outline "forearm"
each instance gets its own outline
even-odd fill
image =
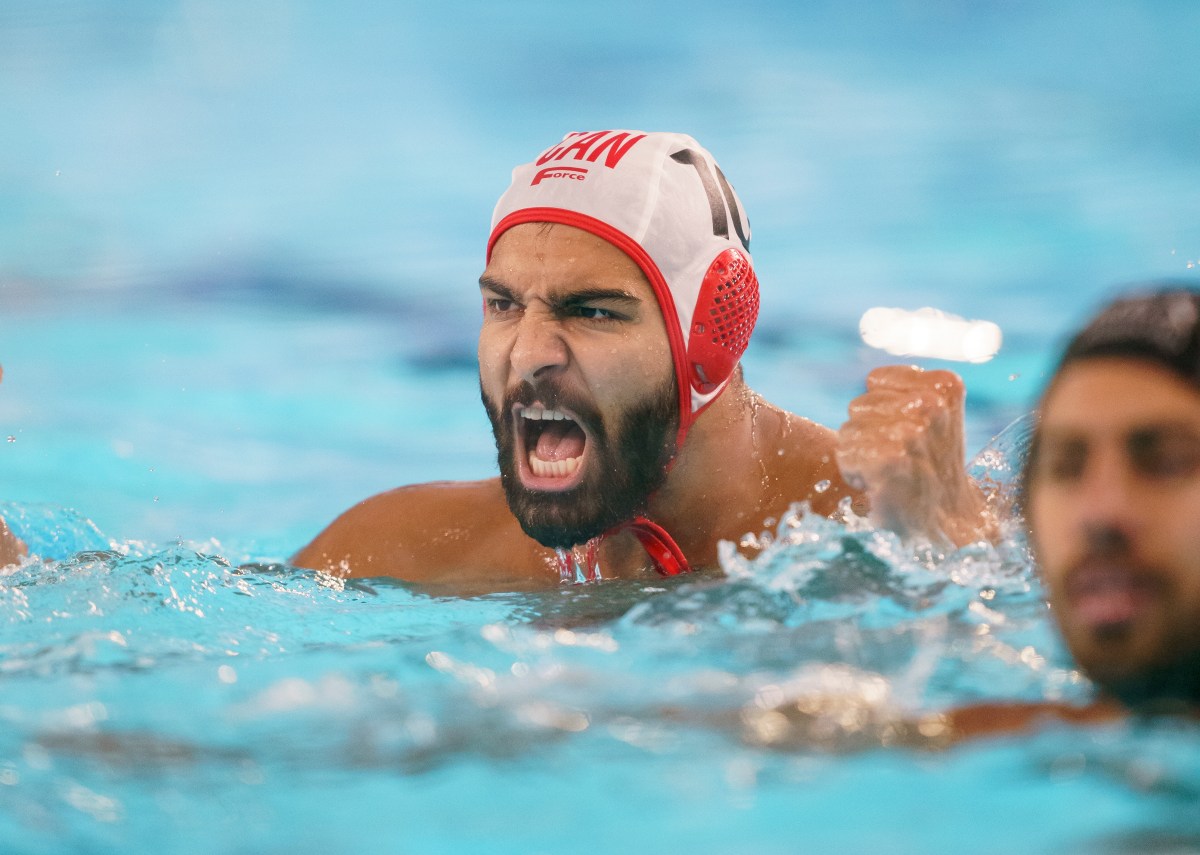
[[[948,492],[948,498],[937,511],[940,518],[938,528],[946,539],[957,547],[981,540],[996,542],[999,537],[999,524],[994,511],[979,485],[964,473],[958,485]]]

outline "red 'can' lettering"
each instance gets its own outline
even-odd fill
[[[534,164],[538,166],[554,161],[567,159],[572,156],[577,161],[585,159],[590,162],[597,162],[604,153],[603,165],[614,169],[637,142],[644,138],[646,134],[631,135],[627,132],[599,131],[601,132],[577,132],[570,134],[558,145],[548,150],[539,157]]]

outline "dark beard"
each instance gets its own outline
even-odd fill
[[[1078,665],[1104,693],[1132,709],[1149,714],[1161,712],[1170,713],[1196,709],[1200,702],[1200,637],[1189,621],[1172,629],[1152,661],[1135,666],[1123,663],[1120,656],[1106,657],[1101,653],[1089,653],[1084,660],[1073,650]],[[1137,561],[1130,538],[1119,527],[1095,526],[1087,532],[1088,551],[1077,563],[1112,560],[1135,567]],[[1119,648],[1134,643],[1132,628],[1118,625],[1101,628],[1090,633],[1102,643]],[[1060,617],[1060,626],[1070,649],[1074,634]],[[1153,568],[1142,568],[1139,572],[1148,578],[1154,578]],[[1159,590],[1158,595],[1167,596],[1167,592]]]
[[[526,534],[546,547],[567,548],[584,543],[644,511],[649,498],[665,481],[669,462],[675,454],[679,419],[676,388],[673,379],[622,414],[610,433],[594,409],[553,388],[535,388],[526,382],[507,394],[499,411],[481,390],[481,396],[493,428],[502,483],[509,508]],[[516,465],[516,437],[511,413],[516,404],[530,404],[539,399],[547,407],[566,407],[589,427],[587,474],[574,489],[562,492],[530,491],[521,484]]]
[[[1174,713],[1196,709],[1200,702],[1200,652],[1195,649],[1181,653],[1170,662],[1162,663],[1141,670],[1135,674],[1116,677],[1100,674],[1090,675],[1105,693],[1117,699],[1130,708],[1145,713]]]

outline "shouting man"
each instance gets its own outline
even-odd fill
[[[716,566],[718,542],[768,527],[795,501],[808,501],[816,513],[831,514],[846,495],[876,500],[889,519],[904,504],[904,526],[920,529],[925,518],[914,511],[910,485],[924,482],[911,467],[933,463],[941,488],[922,500],[937,508],[936,527],[958,543],[975,536],[980,526],[978,495],[968,484],[961,455],[961,388],[952,374],[899,369],[874,375],[867,395],[856,403],[840,449],[835,432],[771,405],[745,385],[739,364],[759,312],[759,290],[750,254],[750,226],[740,201],[713,158],[694,139],[680,134],[604,131],[572,134],[519,168],[494,212],[481,288],[483,319],[478,348],[481,393],[495,436],[501,477],[477,482],[418,484],[375,496],[351,508],[294,557],[296,565],[360,576],[394,576],[424,584],[451,584],[461,590],[498,590],[659,572],[665,575]],[[931,423],[946,423],[954,437],[946,449]],[[839,457],[864,495],[851,490],[838,467]]]

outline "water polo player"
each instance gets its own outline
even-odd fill
[[[914,504],[912,486],[929,473],[912,471],[912,461],[933,462],[939,480],[963,486],[961,386],[947,386],[946,372],[877,374],[840,439],[833,431],[771,405],[745,385],[739,364],[757,317],[760,293],[750,253],[750,223],[734,190],[710,154],[688,135],[603,131],[571,134],[513,172],[512,183],[496,205],[480,287],[484,312],[478,347],[481,394],[498,446],[499,479],[407,486],[370,498],[348,510],[294,557],[296,565],[363,576],[389,576],[464,589],[493,590],[658,572],[667,575],[717,566],[717,542],[770,526],[795,501],[808,501],[816,513],[829,514],[851,492],[837,463],[883,508]],[[937,527],[955,540],[974,535],[974,504],[945,514],[946,490],[927,500],[940,506]],[[897,526],[916,528],[924,521],[910,512]],[[948,434],[928,428],[940,418]],[[968,485],[953,495],[976,495]]]
[[[1200,292],[1170,286],[1124,296],[1107,305],[1071,340],[1043,395],[1022,485],[1028,530],[1052,614],[1075,662],[1099,689],[1095,702],[1085,706],[1056,703],[984,704],[944,714],[945,736],[954,739],[1007,732],[1049,719],[1102,723],[1128,714],[1196,713],[1200,700]]]
[[[1075,660],[1109,698],[1137,707],[1200,703],[1200,294],[1180,287],[1125,297],[1109,305],[1072,340],[1044,396],[1025,481],[1028,522],[1036,558],[1060,629]]]

